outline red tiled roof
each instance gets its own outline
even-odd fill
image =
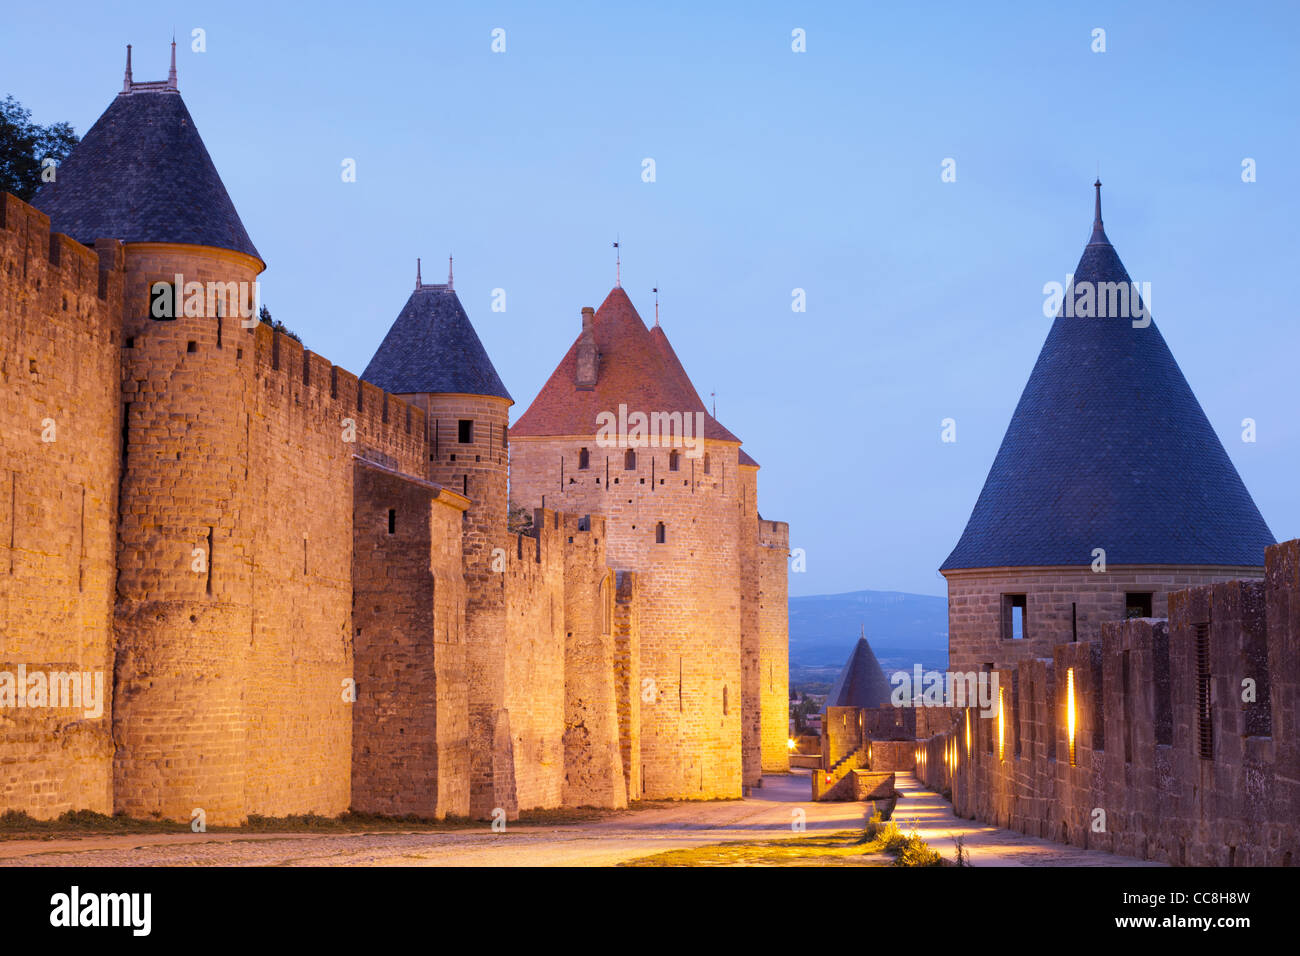
[[[613,288],[594,316],[593,333],[600,356],[596,385],[590,389],[578,389],[575,383],[577,338],[530,406],[511,428],[511,436],[595,435],[598,415],[603,412],[617,413],[619,404],[625,404],[629,412],[705,412],[705,438],[731,442],[741,441],[710,416],[660,329],[657,337],[647,328],[622,287]]]

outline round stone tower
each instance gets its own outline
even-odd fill
[[[177,89],[173,42],[171,71],[166,82],[134,82],[129,53],[123,89],[36,199],[56,228],[87,244],[105,236],[123,241],[126,271],[123,304],[121,471],[117,558],[114,804],[117,812],[187,821],[199,809],[209,824],[239,823],[243,818],[244,662],[252,631],[247,468],[247,402],[253,376],[253,338],[243,319],[254,301],[253,282],[265,266],[250,240]]]
[[[507,539],[508,417],[513,400],[500,379],[455,292],[450,265],[447,284],[424,284],[418,260],[415,288],[361,377],[426,411],[429,454],[427,478],[471,499],[471,507],[465,512],[462,540],[467,598],[465,642],[469,700],[470,813],[485,819],[498,807],[514,817],[513,766],[504,744],[510,740],[508,716],[505,712],[505,577],[499,564],[494,570],[494,549],[504,548]]]
[[[1102,622],[1134,617],[1166,617],[1168,592],[1198,585],[1263,576],[1264,550],[1275,541],[1148,311],[1145,285],[1133,282],[1103,229],[1098,181],[1092,232],[961,539],[940,570],[947,578],[949,597],[949,667],[957,672],[1010,667],[1022,660],[1049,657],[1057,643],[1100,640]]]

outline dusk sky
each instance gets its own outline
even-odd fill
[[[1106,231],[1134,281],[1150,282],[1152,315],[1276,538],[1300,537],[1300,433],[1294,286],[1298,243],[1296,6],[1165,4],[818,5],[747,3],[708,13],[697,3],[618,5],[448,3],[135,3],[9,4],[0,49],[4,86],[43,123],[67,120],[83,135],[121,87],[126,43],[133,43],[135,80],[165,79],[173,27],[178,41],[179,88],[262,258],[262,301],[313,350],[355,373],[362,370],[411,292],[420,255],[426,282],[444,282],[447,253],[454,252],[456,288],[521,415],[579,332],[581,307],[599,305],[614,282],[613,239],[623,242],[623,285],[648,323],[660,288],[662,324],[702,396],[759,462],[762,515],[791,522],[791,546],[806,550],[807,572],[790,576],[792,595],[874,588],[945,594],[938,568],[958,540],[1048,330],[1042,287],[1071,273],[1091,232],[1094,177],[1101,173]],[[956,419],[957,442],[941,442],[942,419]],[[792,312],[792,289],[806,290],[807,312]],[[1257,421],[1257,442],[1242,442],[1242,421]],[[792,30],[806,30],[806,52],[792,52]],[[342,182],[343,160],[356,160],[357,182]],[[205,30],[206,52],[191,51],[193,29]],[[1105,29],[1105,53],[1092,52],[1094,28]],[[492,311],[493,289],[505,289],[506,311]],[[1246,158],[1256,161],[1257,182],[1241,180]],[[941,182],[943,161],[953,159],[957,181]],[[505,31],[505,52],[491,50],[496,28]],[[655,182],[642,181],[644,159],[654,160]]]

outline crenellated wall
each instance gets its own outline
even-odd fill
[[[1103,623],[1124,618],[1128,592],[1151,594],[1152,616],[1164,617],[1169,593],[1194,586],[1261,576],[1261,567],[1210,566],[1111,566],[1102,571],[1085,564],[1071,567],[1003,568],[948,571],[949,667],[957,671],[977,670],[987,665],[1010,667],[1021,661],[1050,655],[1053,647],[1062,642],[1099,640]],[[1023,636],[1015,638],[1005,600],[1007,595],[1023,595],[1026,601]]]
[[[123,255],[120,243],[103,241],[93,251],[60,234],[51,235],[48,217],[10,195],[0,193],[0,754],[0,813],[13,808],[45,819],[75,808],[111,812],[114,548],[117,513],[120,412],[118,399]],[[20,666],[28,673],[78,672],[103,689],[98,714],[88,716],[86,706],[18,708]]]
[[[1300,703],[1300,539],[1267,549],[1264,581],[1223,582],[1172,592],[1168,597],[1169,618],[1104,623],[1099,641],[1058,644],[1050,659],[1034,659],[998,672],[1004,699],[999,739],[999,720],[964,712],[957,729],[918,744],[918,771],[930,787],[950,789],[957,813],[1045,838],[1178,865],[1293,865],[1300,847],[1300,761],[1294,734]]]
[[[199,246],[100,240],[93,251],[50,231],[46,216],[7,195],[0,207],[0,703],[8,670],[72,670],[103,676],[102,713],[0,706],[0,806],[43,817],[85,808],[134,816],[237,825],[252,815],[337,814],[346,810],[441,817],[570,805],[621,807],[642,796],[740,796],[744,724],[746,773],[786,768],[785,525],[758,520],[755,483],[739,467],[734,443],[709,443],[711,469],[685,456],[678,471],[647,453],[606,488],[568,489],[537,510],[529,535],[507,533],[508,400],[458,395],[391,396],[211,298],[166,320],[151,314],[155,282],[254,283],[264,265],[250,255]],[[531,468],[530,447],[517,456],[516,501],[543,504],[545,468]],[[461,442],[460,420],[474,421],[472,437]]]

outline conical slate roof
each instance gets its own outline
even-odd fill
[[[244,253],[261,260],[221,180],[179,92],[151,82],[147,88],[120,93],[58,168],[56,181],[42,186],[32,204],[51,218],[51,228],[89,246],[98,238],[116,238],[126,242],[165,242],[207,246]]]
[[[1097,547],[1105,550],[1107,564],[1210,565],[1259,566],[1274,539],[1154,322],[1135,328],[1143,320],[1137,308],[1122,316],[1094,317],[1067,316],[1064,302],[1048,335],[962,537],[941,569],[1077,565],[1089,564]],[[1074,272],[1074,289],[1083,292],[1085,283],[1130,283],[1130,278],[1101,226],[1099,182],[1093,233]]]
[[[617,414],[619,405],[624,403],[630,412],[684,412],[706,411],[679,362],[674,368],[621,287],[615,287],[595,313],[592,327],[599,358],[596,385],[590,389],[579,389],[576,384],[578,337],[527,410],[511,428],[511,436],[592,436],[598,431],[597,416],[606,411]],[[705,412],[705,437],[730,442],[741,441]]]
[[[826,699],[826,707],[850,707],[871,708],[890,705],[891,687],[865,636],[859,639]]]
[[[418,284],[360,377],[386,391],[397,394],[426,393],[450,393],[493,396],[512,401],[454,290],[447,285]]]

